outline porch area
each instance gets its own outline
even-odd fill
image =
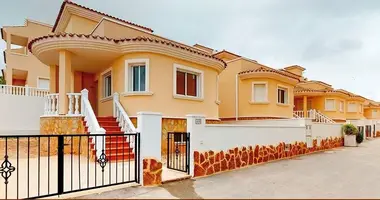
[[[318,99],[311,97],[305,96],[301,96],[303,97],[295,97],[294,102],[294,106],[293,117],[299,119],[297,118],[306,119],[310,119],[314,122],[319,123],[337,123],[332,119],[319,110],[320,108],[321,110],[321,105],[319,105]]]

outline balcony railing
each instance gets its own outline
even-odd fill
[[[49,94],[49,90],[25,86],[21,86],[5,85],[0,85],[0,94],[13,95],[25,96],[29,96],[44,97]]]
[[[311,109],[306,112],[306,117],[304,111],[293,111],[293,117],[298,119],[299,118],[310,119],[314,121],[312,122],[321,123],[335,123],[334,121],[322,113],[315,109]]]

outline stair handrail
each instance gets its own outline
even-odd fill
[[[81,112],[84,117],[85,122],[89,132],[90,132],[90,135],[105,134],[105,129],[100,127],[99,123],[93,110],[90,102],[88,98],[88,90],[84,88],[81,92],[81,97],[82,95],[81,102]],[[105,137],[98,137],[95,141],[96,141],[95,148],[97,157],[101,157],[100,156],[105,148],[105,142],[103,142],[104,138]],[[94,141],[94,137],[93,140]]]
[[[128,115],[121,104],[119,100],[119,95],[118,93],[114,93],[113,98],[113,109],[114,107],[113,114],[115,118],[116,116],[116,118],[119,123],[119,125],[124,132],[129,133],[135,133],[136,131],[136,129],[129,117]]]
[[[319,111],[315,110],[314,109],[314,113],[316,117],[316,121],[318,122],[325,123],[330,123],[335,124],[335,121],[334,121]]]

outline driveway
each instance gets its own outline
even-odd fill
[[[375,140],[364,142],[358,147],[344,148],[340,148],[320,153],[298,157],[293,159],[274,162],[220,174],[208,177],[165,184],[160,187],[132,187],[96,194],[80,197],[83,198],[380,198],[380,150],[380,138]]]

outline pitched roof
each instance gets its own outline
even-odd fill
[[[190,52],[196,54],[216,60],[223,63],[224,67],[227,64],[221,59],[217,58],[212,55],[208,54],[201,50],[197,50],[193,48],[183,45],[178,44],[167,40],[140,36],[133,38],[115,39],[104,36],[90,35],[82,34],[66,33],[62,33],[60,34],[56,34],[44,36],[36,38],[29,42],[28,47],[29,51],[32,52],[32,47],[35,42],[46,39],[50,38],[71,37],[77,36],[77,37],[81,38],[81,37],[97,39],[112,41],[112,42],[117,43],[127,42],[140,41],[159,43],[170,46]]]
[[[259,72],[275,73],[283,76],[295,79],[299,81],[299,77],[297,77],[297,76],[286,73],[279,70],[274,69],[267,67],[259,67],[259,68],[247,70],[242,71],[238,73],[239,75],[252,73]]]
[[[224,52],[231,55],[238,57],[242,57],[239,55],[238,55],[226,50],[222,50],[222,51],[217,52],[213,54],[214,56],[220,54]]]
[[[62,14],[66,4],[68,4],[76,6],[101,15],[112,18],[119,21],[144,29],[148,31],[153,32],[153,30],[147,27],[142,26],[125,20],[112,16],[102,12],[100,12],[96,10],[80,5],[69,0],[64,0],[64,1],[62,4],[58,15],[52,30],[52,32],[54,32],[57,26]]]

